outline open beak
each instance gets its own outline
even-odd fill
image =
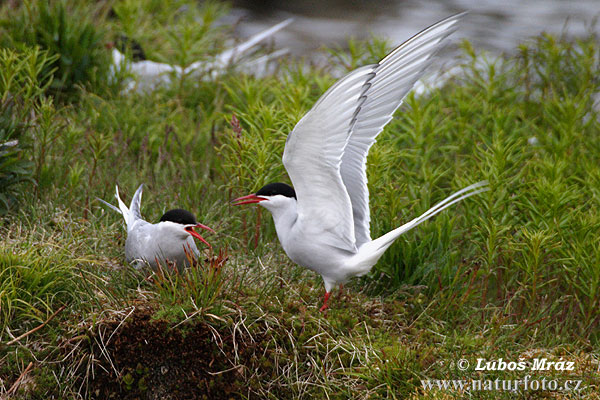
[[[262,201],[268,200],[268,199],[258,196],[255,194],[249,194],[251,195],[244,196],[236,199],[232,201],[233,205],[235,206],[247,204],[251,204],[258,203]]]
[[[198,223],[195,225],[186,227],[185,230],[191,235],[207,245],[207,246],[212,247],[201,235],[194,230],[195,227],[207,230],[214,233],[216,232],[207,226],[206,226],[202,224]]]

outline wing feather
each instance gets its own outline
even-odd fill
[[[344,150],[358,109],[362,103],[361,97],[365,83],[373,76],[372,72],[373,66],[366,66],[355,70],[334,84],[317,102],[313,107],[297,124],[287,139],[283,157],[283,163],[291,179],[296,192],[298,217],[307,234],[319,234],[324,242],[334,247],[353,252],[356,251],[350,199],[341,178],[340,167]]]
[[[130,205],[130,211],[133,215],[135,219],[142,219],[141,212],[141,203],[143,188],[143,183],[142,183],[135,192]]]
[[[392,118],[393,114],[412,87],[432,61],[437,52],[442,48],[446,37],[456,30],[458,21],[466,14],[461,13],[442,20],[414,36],[399,46],[373,68],[374,75],[369,81],[362,96],[364,100],[355,117],[355,121],[342,157],[340,173],[351,202],[355,238],[357,247],[371,240],[370,232],[369,194],[367,185],[366,166],[367,155],[377,136]]]
[[[286,140],[283,162],[295,188],[297,199],[298,217],[306,234],[319,235],[328,245],[353,252],[362,244],[371,240],[369,229],[370,215],[366,171],[366,156],[376,137],[391,119],[394,112],[442,46],[445,38],[454,31],[464,13],[445,19],[417,34],[394,50],[378,64],[358,68],[335,83],[297,124]]]

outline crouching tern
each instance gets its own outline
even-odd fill
[[[385,251],[399,236],[457,202],[488,189],[487,182],[478,182],[451,195],[408,223],[374,240],[370,236],[369,192],[367,187],[366,164],[367,154],[377,136],[391,119],[394,112],[430,63],[448,36],[455,30],[464,12],[440,21],[403,43],[377,64],[364,66],[353,71],[335,83],[297,124],[286,140],[283,163],[295,188],[283,183],[270,183],[255,193],[233,200],[234,205],[258,203],[271,212],[280,243],[292,261],[322,275],[326,291],[322,311],[326,310],[332,289],[350,278],[368,273]]]
[[[142,183],[136,191],[133,197],[129,209],[120,198],[118,186],[116,186],[116,197],[118,204],[118,208],[101,199],[97,199],[112,209],[122,214],[126,224],[127,236],[125,247],[125,254],[127,262],[138,268],[147,265],[157,270],[159,264],[163,265],[175,264],[180,270],[189,265],[189,261],[198,256],[199,251],[193,239],[193,236],[210,247],[209,243],[194,229],[199,228],[214,232],[211,228],[197,222],[195,217],[191,212],[181,209],[169,210],[162,216],[157,224],[152,224],[142,219],[140,209],[143,187]]]

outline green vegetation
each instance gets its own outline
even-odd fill
[[[50,121],[54,115],[54,111],[51,100],[43,96],[51,81],[50,73],[43,72],[56,58],[36,48],[25,48],[19,52],[8,49],[0,49],[0,214],[4,214],[12,203],[17,203],[18,184],[29,180],[33,172],[34,162],[37,161],[38,169],[44,164],[40,156],[28,160],[23,153],[23,149],[35,147],[44,154],[48,143],[48,136],[45,127],[37,124],[40,117],[44,115],[46,121]]]
[[[55,96],[68,98],[74,95],[78,86],[97,87],[107,80],[110,56],[103,46],[104,34],[102,26],[93,24],[91,17],[98,13],[88,4],[81,6],[81,2],[63,0],[50,2],[26,0],[18,11],[4,13],[5,17],[1,22],[5,32],[2,36],[2,45],[19,49],[26,47],[39,47],[55,57],[43,70],[44,75],[53,74],[48,90]]]
[[[280,160],[287,132],[334,81],[330,68],[310,67],[288,59],[277,76],[258,79],[232,71],[212,81],[185,76],[175,84],[146,93],[122,93],[121,78],[109,79],[104,41],[123,33],[140,41],[152,59],[183,65],[226,49],[227,30],[213,25],[227,10],[216,3],[142,1],[90,2],[39,2],[4,6],[0,55],[0,206],[5,211],[0,220],[0,395],[26,399],[75,398],[219,398],[465,398],[459,390],[424,390],[421,379],[533,379],[582,380],[582,392],[536,391],[522,396],[562,398],[597,398],[600,288],[600,211],[600,129],[598,101],[600,90],[600,45],[594,36],[572,41],[545,36],[517,48],[514,55],[490,62],[464,42],[461,73],[423,97],[410,96],[370,152],[368,176],[371,194],[372,232],[374,238],[413,218],[450,193],[473,182],[488,179],[492,190],[455,206],[400,238],[368,276],[353,281],[332,297],[331,308],[325,315],[317,311],[324,291],[319,276],[292,264],[281,250],[268,213],[253,208],[232,210],[229,201],[273,181],[289,181]],[[135,270],[125,264],[123,219],[94,200],[96,196],[110,201],[117,182],[127,201],[141,182],[147,184],[141,213],[153,222],[168,208],[185,207],[218,233],[207,238],[213,246],[195,268],[181,275]],[[348,69],[381,59],[389,48],[385,42],[376,39],[329,51],[332,65]],[[474,371],[476,359],[515,361],[542,358],[575,362],[574,371]],[[514,392],[472,391],[472,398],[515,398]],[[472,364],[465,372],[456,363],[462,357]],[[66,37],[60,46],[50,45],[54,37]],[[5,149],[1,143],[15,140],[19,145]],[[24,19],[48,23],[19,24]]]

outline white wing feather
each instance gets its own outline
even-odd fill
[[[97,199],[112,209],[120,213],[123,217],[125,221],[128,233],[130,232],[133,226],[134,222],[142,219],[140,210],[143,187],[143,184],[141,184],[136,191],[133,197],[129,209],[126,205],[121,199],[120,197],[118,185],[115,186],[115,197],[117,200],[118,208],[111,204],[97,197]]]
[[[130,215],[133,217],[131,222],[133,223],[134,221],[138,219],[142,219],[141,212],[141,203],[143,188],[143,184],[140,184],[140,185],[134,194],[130,206]]]
[[[294,18],[289,18],[269,28],[254,35],[244,42],[230,49],[224,51],[215,57],[215,61],[200,61],[190,64],[185,71],[187,73],[197,70],[206,71],[210,69],[223,69],[229,67],[234,62],[236,58],[241,56],[262,41],[273,35],[293,22]]]
[[[229,65],[237,57],[239,57],[262,41],[273,35],[293,22],[294,18],[289,18],[269,28],[254,35],[244,42],[231,49],[225,51],[218,55],[215,61],[218,64],[225,66]]]
[[[352,72],[334,84],[317,102],[313,107],[297,124],[292,132],[288,135],[283,157],[283,163],[291,179],[296,192],[298,218],[302,221],[301,225],[307,230],[306,235],[317,234],[322,236],[325,243],[338,248],[352,252],[356,251],[350,199],[341,178],[340,169],[343,151],[347,143],[356,111],[359,106],[364,84],[372,77],[372,66],[366,66]]]
[[[442,20],[414,36],[398,47],[373,68],[374,76],[368,82],[362,95],[363,101],[356,115],[356,119],[342,158],[340,173],[351,201],[357,248],[370,240],[370,228],[369,195],[367,186],[366,167],[367,155],[377,136],[391,119],[393,114],[412,87],[432,61],[435,55],[444,43],[444,39],[456,29],[457,23],[466,13],[461,13]]]

